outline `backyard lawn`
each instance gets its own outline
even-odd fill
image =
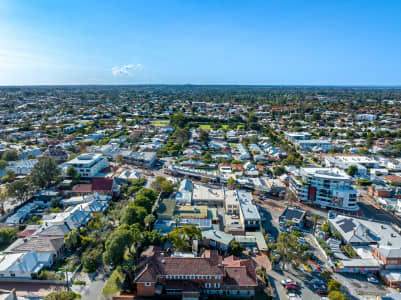
[[[169,120],[153,120],[151,124],[156,127],[164,127],[169,126],[170,122]]]

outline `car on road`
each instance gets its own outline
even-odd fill
[[[285,287],[286,290],[288,291],[292,290],[290,291],[294,290],[296,291],[298,290],[298,286],[295,284],[286,284]]]
[[[297,283],[293,280],[289,278],[283,280],[282,279],[281,284],[284,286],[288,284],[291,284],[296,285]]]
[[[314,284],[320,285],[325,283],[324,282],[324,281],[320,279],[316,278],[314,278],[310,281]]]
[[[368,282],[373,283],[379,283],[378,279],[373,276],[369,277],[367,279]]]
[[[316,294],[321,295],[328,295],[329,294],[327,290],[323,289],[319,289],[315,291]]]

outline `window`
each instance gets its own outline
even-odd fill
[[[145,282],[145,286],[151,286],[151,282]]]
[[[205,283],[205,288],[210,288],[211,287],[211,283]]]
[[[214,283],[214,288],[220,288],[220,283]]]
[[[208,275],[207,274],[206,279],[211,279],[211,277],[212,276]]]
[[[195,275],[191,275],[190,278],[191,279],[195,279],[196,276]]]
[[[170,275],[166,275],[166,279],[171,279],[171,276]]]
[[[183,279],[187,279],[187,275],[183,275],[183,277],[182,275]]]
[[[218,276],[213,277],[216,279],[220,279],[222,277]]]

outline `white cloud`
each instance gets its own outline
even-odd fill
[[[117,66],[116,66],[112,68],[112,72],[113,76],[118,76],[122,75],[124,76],[128,76],[132,75],[131,71],[136,70],[141,70],[143,69],[143,65],[141,64],[127,64],[129,65]]]

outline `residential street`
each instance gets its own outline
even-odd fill
[[[76,276],[75,280],[81,280],[86,282],[86,285],[72,285],[72,290],[82,296],[81,300],[108,299],[102,295],[102,291],[104,286],[107,279],[104,274],[89,275],[82,272]]]

